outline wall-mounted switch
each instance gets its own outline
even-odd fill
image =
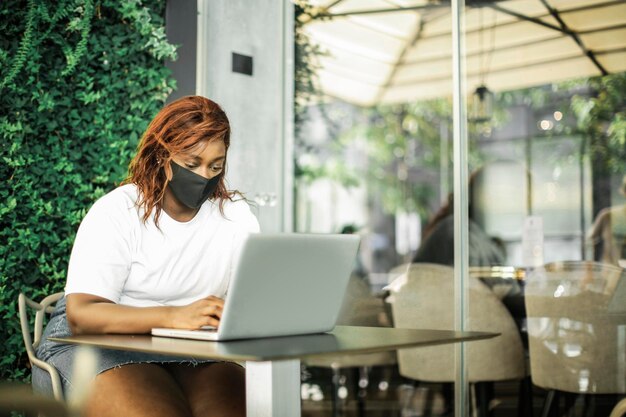
[[[233,52],[232,55],[232,72],[239,73],[251,76],[253,75],[253,60],[252,56],[248,56],[240,54]]]

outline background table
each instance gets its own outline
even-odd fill
[[[246,362],[246,386],[247,416],[252,417],[300,416],[300,360],[309,357],[372,353],[406,348],[480,340],[495,337],[497,333],[475,332],[465,332],[348,326],[337,326],[332,332],[321,334],[216,342],[158,337],[147,335],[89,335],[49,339],[57,342],[93,346],[101,348],[164,354],[201,359],[213,359]]]

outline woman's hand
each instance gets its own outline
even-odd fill
[[[75,293],[67,295],[67,316],[73,334],[91,334],[114,333],[124,334],[141,333],[150,333],[151,329],[157,327],[165,327],[185,329],[198,329],[204,326],[211,326],[218,327],[222,314],[224,300],[214,296],[210,296],[185,306],[175,307],[170,306],[156,307],[134,307],[116,304],[112,301],[101,297],[82,293]]]
[[[183,329],[199,329],[204,326],[209,326],[218,327],[221,318],[224,305],[224,300],[213,296],[209,296],[185,306],[173,307],[171,313],[171,327]]]

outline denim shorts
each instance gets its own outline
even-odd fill
[[[36,351],[36,357],[50,364],[56,368],[61,378],[64,394],[68,393],[72,385],[71,376],[78,345],[57,343],[48,340],[49,337],[66,337],[72,335],[66,316],[66,301],[64,297],[57,302],[56,307],[43,333],[41,342]],[[96,374],[118,367],[129,364],[148,363],[179,363],[194,366],[199,364],[217,362],[212,360],[197,360],[193,358],[186,358],[164,355],[95,348],[95,352],[98,358],[98,364],[96,370]],[[32,385],[35,392],[52,396],[52,383],[48,372],[33,365],[32,376]]]

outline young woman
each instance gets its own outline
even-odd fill
[[[206,98],[190,95],[165,106],[152,121],[139,144],[138,151],[129,168],[129,176],[122,185],[97,201],[84,218],[77,233],[69,263],[65,296],[59,303],[44,333],[44,339],[37,352],[38,357],[54,365],[60,373],[65,392],[71,388],[72,363],[77,347],[49,342],[46,337],[106,333],[149,333],[153,327],[196,329],[206,325],[218,326],[232,270],[247,235],[259,231],[258,222],[243,199],[226,190],[224,178],[230,135],[229,121],[220,106]],[[241,416],[245,414],[244,369],[233,363],[206,361],[100,349],[98,375],[86,407],[86,416]],[[50,381],[45,372],[34,368],[33,383],[36,389],[45,390]]]

